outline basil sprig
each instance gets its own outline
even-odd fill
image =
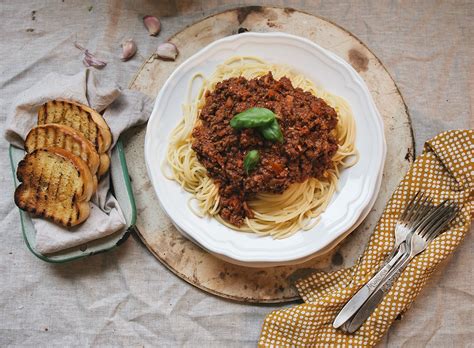
[[[255,168],[259,162],[260,158],[260,156],[258,150],[251,150],[245,156],[243,165],[245,170],[247,174]]]
[[[239,129],[246,128],[255,128],[268,125],[275,119],[275,115],[270,109],[254,107],[246,110],[236,115],[231,119],[230,124],[233,128]]]
[[[275,114],[270,110],[266,108],[254,107],[246,110],[236,115],[231,119],[230,124],[234,129],[251,128],[257,128],[262,135],[266,140],[283,142],[283,135]]]
[[[283,135],[279,125],[276,118],[269,125],[262,127],[258,128],[263,137],[268,140],[273,141],[277,141],[281,143],[283,143]]]

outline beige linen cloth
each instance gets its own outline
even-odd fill
[[[111,149],[115,146],[117,140],[123,131],[133,126],[146,122],[152,110],[152,103],[149,97],[137,91],[123,90],[117,85],[101,85],[96,79],[92,70],[86,69],[75,75],[62,75],[55,73],[51,73],[16,97],[12,103],[13,107],[9,115],[5,132],[5,137],[12,145],[23,148],[23,141],[31,128],[36,125],[38,108],[47,101],[55,99],[71,100],[87,105],[100,112],[105,111],[103,116],[109,126],[113,137]],[[119,205],[114,196],[109,192],[110,182],[110,174],[108,173],[101,178],[96,192],[91,200],[91,210],[90,215],[86,221],[80,225],[72,228],[65,228],[42,218],[32,218],[36,233],[36,250],[43,254],[47,254],[73,247],[107,236],[123,228],[126,222]]]
[[[388,330],[393,321],[407,310],[424,286],[439,263],[446,259],[462,241],[469,230],[474,206],[474,130],[459,130],[445,132],[428,141],[425,145],[423,154],[419,156],[393,194],[380,219],[365,251],[356,266],[331,273],[315,273],[296,282],[296,286],[305,303],[288,309],[274,311],[266,317],[259,342],[259,346],[358,347],[374,347]],[[462,210],[451,224],[447,231],[434,240],[425,251],[412,260],[380,304],[360,329],[353,334],[347,334],[332,327],[332,322],[344,305],[370,278],[380,267],[392,248],[394,241],[394,226],[408,199],[414,195],[419,189],[433,198],[435,204],[447,199],[462,205]]]

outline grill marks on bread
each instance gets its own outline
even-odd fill
[[[70,101],[54,100],[46,103],[39,109],[38,116],[38,125],[51,124],[61,124],[72,128],[81,133],[88,140],[92,143],[100,157],[99,175],[103,175],[108,169],[110,161],[106,153],[110,146],[112,139],[110,131],[105,121],[99,113],[89,107]]]
[[[52,147],[44,149],[38,149],[26,155],[24,159],[18,164],[17,175],[18,179],[21,183],[15,191],[15,202],[20,208],[38,216],[41,216],[68,227],[74,226],[82,222],[89,216],[90,210],[89,203],[93,190],[93,179],[87,164],[80,158],[61,148]]]
[[[89,201],[97,186],[97,177],[103,174],[109,169],[110,159],[107,153],[112,141],[112,137],[108,126],[102,116],[94,110],[84,105],[68,101],[55,100],[45,103],[38,111],[38,126],[31,129],[25,140],[25,148],[27,154],[19,164],[17,170],[17,175],[20,185],[16,188],[14,197],[16,205],[21,209],[37,216],[44,217],[67,227],[75,226],[86,220],[90,213]]]
[[[93,144],[80,133],[74,129],[65,125],[51,123],[38,126],[30,130],[25,140],[25,150],[30,153],[37,149],[51,147],[58,147],[66,150],[79,157],[87,163],[92,175],[95,175],[99,166],[99,156]]]
[[[98,151],[99,148],[99,134],[97,125],[94,122],[90,113],[82,109],[78,106],[67,102],[59,101],[50,101],[43,105],[39,113],[38,123],[39,125],[51,123],[66,125],[80,132],[95,146]]]

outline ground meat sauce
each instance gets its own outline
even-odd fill
[[[282,193],[293,183],[302,182],[311,177],[319,177],[328,169],[334,166],[332,159],[338,148],[337,141],[333,131],[337,124],[337,113],[325,101],[299,88],[294,88],[288,78],[284,77],[276,81],[270,72],[264,76],[250,80],[241,77],[228,79],[217,84],[214,91],[206,94],[205,104],[199,116],[200,124],[194,128],[192,148],[210,176],[219,187],[220,198],[220,216],[235,226],[242,226],[245,217],[253,218],[253,214],[246,202],[258,193]],[[272,110],[277,116],[284,138],[283,143],[265,140],[256,129],[246,129],[236,130],[230,126],[230,120],[239,113],[252,107],[262,107]],[[260,161],[256,168],[247,175],[243,166],[243,161],[246,154],[255,148],[260,154]]]

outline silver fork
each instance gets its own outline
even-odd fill
[[[402,271],[414,257],[424,251],[432,241],[444,231],[447,226],[457,214],[459,209],[455,203],[451,203],[444,201],[426,216],[413,233],[408,236],[407,242],[409,246],[407,252],[390,271],[383,282],[361,307],[354,316],[343,325],[342,329],[349,333],[355,332],[368,318],[382,300]]]
[[[393,258],[397,252],[400,246],[406,241],[407,237],[416,221],[419,221],[419,218],[424,216],[427,212],[432,206],[432,199],[428,196],[424,196],[423,192],[417,190],[417,192],[408,203],[406,207],[400,216],[396,224],[395,229],[395,241],[394,246],[391,252],[387,258],[388,261]]]
[[[383,266],[344,306],[335,319],[333,323],[333,328],[338,328],[347,322],[350,318],[354,316],[359,309],[368,299],[383,281],[390,271],[401,259],[405,255],[407,250],[405,242],[410,233],[414,231],[422,222],[424,217],[434,208],[429,197],[418,191],[408,203],[397,221],[395,228],[395,242],[394,247]]]

